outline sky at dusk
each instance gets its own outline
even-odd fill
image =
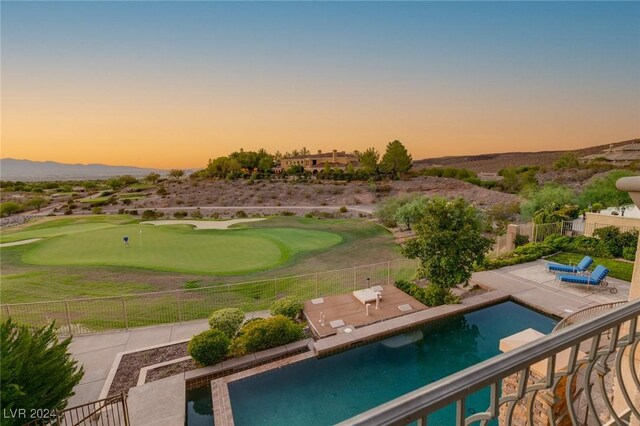
[[[1,157],[183,169],[205,166],[208,159],[242,148],[288,151],[306,146],[309,150],[362,150],[372,145],[382,151],[389,140],[401,139],[415,158],[496,152],[572,149],[640,137],[640,3],[636,2],[448,2],[4,2],[0,3],[1,68]]]

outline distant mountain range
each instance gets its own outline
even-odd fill
[[[113,166],[101,164],[68,164],[50,161],[36,161],[6,158],[0,160],[0,179],[14,181],[18,180],[27,181],[66,180],[101,179],[123,175],[131,175],[137,177],[142,177],[152,172],[167,174],[166,170],[155,169],[125,166]]]

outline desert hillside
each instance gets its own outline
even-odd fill
[[[490,173],[495,173],[504,167],[513,166],[549,166],[563,154],[570,152],[574,153],[579,157],[586,155],[599,153],[608,148],[611,144],[605,144],[597,146],[567,151],[516,152],[487,154],[464,156],[450,156],[434,158],[429,158],[415,161],[414,164],[417,169],[434,166],[442,166],[469,169],[477,172]],[[640,139],[632,139],[612,144],[612,145],[617,146],[640,142]]]

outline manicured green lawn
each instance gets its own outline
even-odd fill
[[[230,275],[268,269],[284,263],[300,252],[326,249],[341,242],[340,236],[329,232],[278,228],[268,229],[208,230],[195,230],[188,225],[158,226],[131,224],[68,234],[36,243],[23,255],[22,260],[26,263],[38,265],[99,266],[124,266],[165,271],[201,274]],[[123,236],[129,236],[129,247],[124,246]]]
[[[27,225],[10,229],[3,231],[0,237],[0,243],[4,243],[36,238],[46,238],[77,233],[102,229],[109,228],[124,224],[136,222],[133,216],[121,215],[88,215],[86,216],[78,216],[66,218],[43,218]]]
[[[631,281],[633,269],[633,263],[621,261],[616,259],[593,257],[594,262],[593,266],[601,264],[610,270],[609,275],[612,277],[627,281]],[[566,264],[570,264],[574,265],[580,262],[584,256],[583,254],[569,253],[560,253],[549,258],[548,260],[559,263]]]

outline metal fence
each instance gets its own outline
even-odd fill
[[[545,224],[539,224],[531,223],[518,225],[517,234],[527,236],[530,242],[541,242],[550,235],[560,235],[572,237],[581,235],[592,236],[595,230],[609,226],[613,226],[617,228],[622,232],[633,231],[638,231],[638,228],[631,226],[608,225],[597,223],[587,223],[581,219],[576,220]]]
[[[248,312],[268,309],[275,300],[288,296],[297,296],[303,300],[345,293],[371,286],[391,284],[397,279],[409,279],[415,274],[418,264],[415,260],[400,259],[374,264],[288,277],[279,277],[243,283],[225,284],[199,288],[105,297],[0,305],[0,320],[10,316],[15,322],[32,326],[42,326],[55,321],[58,333],[76,335],[111,330],[187,321],[207,318],[213,310],[225,307],[236,307]]]
[[[35,410],[35,414],[40,417],[25,424],[24,426],[80,426],[84,425],[91,426],[127,426],[130,424],[126,399],[126,395],[122,393],[108,398],[70,408],[57,412],[50,412],[47,410]]]
[[[488,424],[499,417],[501,424],[574,424],[629,424],[625,417],[632,415],[640,418],[640,407],[634,404],[634,394],[640,391],[640,378],[637,362],[637,350],[640,343],[640,300],[634,300],[591,319],[540,338],[530,343],[439,380],[347,420],[339,425],[404,425],[416,422],[421,426],[428,424],[429,415],[453,403],[449,425]],[[481,412],[469,411],[465,405],[469,397],[480,389],[489,389],[485,401],[487,409]],[[535,374],[542,364],[545,374]],[[615,383],[616,393],[610,390]]]

